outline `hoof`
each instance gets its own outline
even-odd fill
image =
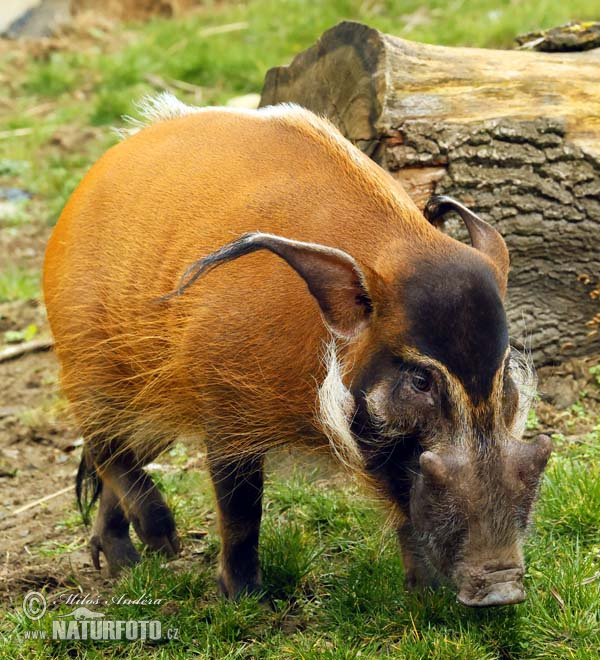
[[[101,570],[100,553],[104,554],[107,564],[107,572],[109,577],[115,577],[120,573],[122,569],[132,566],[140,561],[140,556],[133,545],[129,536],[116,536],[108,534],[101,535],[93,535],[90,540],[90,549],[92,561],[94,566],[97,570]]]
[[[149,508],[143,511],[141,517],[131,516],[131,522],[140,539],[146,546],[149,550],[162,553],[168,558],[172,558],[178,555],[181,549],[180,541],[176,530],[173,516],[169,508],[165,504],[159,507]]]
[[[256,595],[263,592],[261,579],[252,579],[245,581],[234,580],[225,578],[222,572],[217,577],[217,582],[220,593],[227,598],[231,600],[236,600],[245,595]]]
[[[405,587],[407,591],[418,592],[428,589],[436,590],[440,587],[440,583],[436,576],[422,571],[416,571],[412,570],[405,573]]]
[[[168,535],[158,536],[151,536],[140,537],[148,549],[161,554],[170,559],[178,556],[181,550],[181,545],[177,533],[174,531]]]

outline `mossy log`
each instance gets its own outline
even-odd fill
[[[512,261],[507,306],[514,337],[529,345],[538,364],[557,362],[569,356],[600,352],[600,338],[591,320],[600,312],[592,293],[600,278],[600,49],[577,53],[549,53],[442,47],[406,41],[357,23],[343,22],[325,33],[314,46],[299,54],[290,65],[268,71],[260,105],[293,101],[330,118],[349,139],[402,182],[421,209],[431,194],[449,194],[462,201],[499,229],[508,242]],[[466,236],[459,222],[448,221],[444,230],[462,239]]]

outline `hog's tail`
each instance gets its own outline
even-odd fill
[[[89,525],[90,521],[90,513],[93,506],[100,495],[102,490],[102,482],[86,447],[84,446],[79,466],[76,477],[75,489],[78,507],[83,521],[85,525]]]

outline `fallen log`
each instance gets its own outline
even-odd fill
[[[507,307],[514,336],[529,345],[538,364],[551,363],[572,356],[600,352],[600,338],[593,320],[600,310],[593,294],[600,278],[600,49],[570,53],[554,53],[442,47],[406,41],[357,23],[344,22],[325,32],[315,45],[298,55],[290,64],[267,72],[260,105],[293,101],[330,118],[349,139],[398,179],[421,208],[432,193],[456,196],[499,229],[508,242],[512,261]],[[444,230],[465,241],[461,223],[448,221]]]

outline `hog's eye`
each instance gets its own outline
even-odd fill
[[[411,374],[411,385],[414,390],[420,392],[429,392],[431,388],[432,381],[431,374],[423,370],[419,370],[421,371],[416,371]]]

